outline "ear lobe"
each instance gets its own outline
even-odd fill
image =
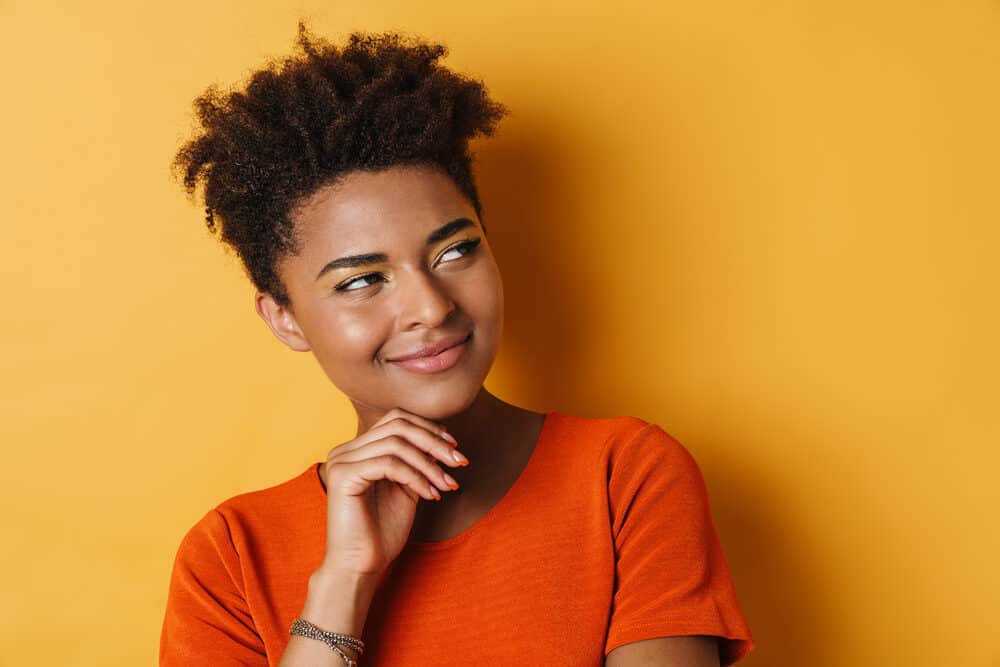
[[[257,291],[255,295],[255,310],[275,336],[292,350],[305,352],[311,349],[307,339],[301,330],[290,308],[277,303],[270,294]]]

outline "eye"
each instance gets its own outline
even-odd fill
[[[368,283],[358,288],[354,288],[348,289],[348,286],[372,278],[382,278],[381,274],[377,273],[369,273],[371,274],[366,274],[352,278],[336,286],[334,289],[339,292],[352,291],[356,291],[375,283]]]
[[[464,249],[466,251],[459,254],[459,257],[465,256],[473,253],[482,240],[478,238],[476,239],[471,239],[455,245],[444,252],[441,256],[442,261],[450,252],[456,252],[460,249]]]
[[[354,277],[334,287],[335,292],[344,292],[359,291],[376,283],[375,282],[385,280],[381,273],[370,273]],[[443,252],[439,261],[454,261],[463,257],[472,254],[481,243],[481,238],[476,238],[459,243]],[[457,257],[450,259],[446,259],[447,255],[452,252],[457,253]],[[357,283],[359,287],[349,287]]]

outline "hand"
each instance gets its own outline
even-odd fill
[[[435,422],[397,408],[388,412],[365,433],[332,449],[324,463],[328,499],[326,556],[321,568],[362,576],[380,576],[403,549],[413,524],[419,498],[440,500],[440,491],[451,490],[444,471],[434,460],[453,466],[466,465],[453,458],[454,444],[445,438],[447,431]]]

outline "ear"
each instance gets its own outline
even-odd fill
[[[305,336],[300,328],[290,307],[279,305],[270,294],[257,291],[255,295],[255,305],[256,311],[265,322],[276,337],[294,351],[308,352],[311,348]]]

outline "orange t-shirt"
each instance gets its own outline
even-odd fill
[[[585,418],[548,411],[537,444],[519,478],[495,506],[463,533],[439,542],[409,542],[387,572],[373,600],[362,636],[367,648],[359,661],[364,666],[446,666],[530,664],[595,667],[614,647],[647,638],[694,634],[719,636],[721,665],[733,664],[754,647],[712,519],[706,487],[698,465],[687,449],[657,425],[635,417]],[[277,665],[288,641],[290,625],[302,610],[309,576],[322,563],[325,547],[326,494],[315,462],[293,479],[272,487],[232,497],[208,512],[183,537],[174,563],[160,643],[160,665]]]

